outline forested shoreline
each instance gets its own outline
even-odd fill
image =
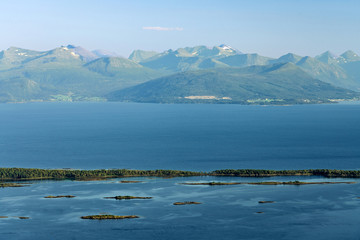
[[[124,177],[179,177],[202,176],[224,176],[247,177],[260,177],[283,176],[321,176],[329,178],[343,177],[344,178],[360,178],[360,170],[344,170],[322,169],[294,170],[273,170],[251,169],[230,169],[218,170],[207,172],[186,171],[176,170],[140,170],[118,169],[83,170],[63,169],[46,169],[24,168],[0,168],[0,180],[23,180],[46,179],[53,179],[57,180],[68,179],[75,180],[100,179]]]
[[[360,170],[347,170],[325,169],[318,169],[296,170],[273,170],[251,169],[226,169],[224,170],[216,170],[209,173],[209,175],[214,176],[227,176],[250,177],[260,177],[283,176],[321,176],[330,178],[333,177],[356,178],[360,178]]]

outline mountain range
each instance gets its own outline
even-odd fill
[[[358,93],[343,88],[337,87],[319,80],[315,79],[293,63],[276,63],[278,64],[259,66],[253,66],[241,68],[227,68],[193,71],[183,72],[153,80],[144,83],[136,86],[113,92],[107,95],[108,100],[113,101],[129,101],[142,102],[165,103],[194,103],[198,102],[215,103],[265,104],[315,103],[322,103],[331,101],[333,99],[350,99],[358,97]]]
[[[265,102],[280,103],[289,103],[326,102],[335,99],[350,99],[359,97],[360,83],[360,57],[350,50],[337,57],[330,52],[326,52],[313,58],[308,56],[303,57],[292,53],[287,54],[276,59],[255,54],[243,53],[238,50],[227,45],[223,44],[210,48],[204,46],[188,47],[160,52],[136,50],[126,59],[112,52],[101,50],[89,51],[81,47],[72,45],[63,46],[47,51],[35,51],[13,47],[0,52],[0,102],[49,101],[97,101],[101,100],[147,102],[183,102],[244,103],[244,104]]]

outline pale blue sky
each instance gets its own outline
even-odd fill
[[[244,52],[252,53],[256,52],[262,55],[277,57],[287,53],[292,52],[302,55],[314,56],[328,50],[338,54],[350,49],[360,54],[360,1],[356,0],[216,0],[133,0],[129,1],[115,0],[61,0],[57,1],[41,0],[0,0],[0,13],[0,50],[13,46],[39,50],[48,50],[61,45],[72,44],[79,45],[91,50],[98,49],[104,49],[114,51],[126,57],[135,49],[163,51],[170,48],[175,49],[180,47],[202,45],[211,46],[226,43]],[[162,27],[163,31],[151,30],[151,27]]]

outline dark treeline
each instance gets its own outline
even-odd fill
[[[48,170],[50,169],[39,169],[17,168],[0,168],[0,180],[43,179],[88,179],[120,177],[150,176],[155,177],[177,177],[200,176],[227,176],[250,177],[288,176],[314,176],[333,177],[356,178],[360,178],[360,171],[356,170],[340,170],[320,169],[298,170],[270,170],[248,169],[233,169],[217,170],[210,172],[200,172],[171,170],[138,170],[118,169],[84,170],[58,169]]]
[[[192,176],[198,176],[205,175],[205,173],[199,172],[184,171],[170,170],[139,170],[117,169],[113,169],[109,170],[105,169],[97,170],[82,170],[60,169],[39,169],[17,168],[0,168],[0,179],[9,179],[13,180],[18,179],[78,179],[101,178],[121,177],[142,176],[171,177]]]
[[[228,176],[251,177],[256,177],[279,176],[312,176],[335,177],[356,178],[360,178],[360,170],[343,170],[321,169],[295,170],[270,170],[248,169],[226,169],[224,170],[216,170],[210,173],[211,175],[220,176]]]

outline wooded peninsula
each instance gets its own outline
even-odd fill
[[[261,177],[284,176],[321,176],[329,178],[360,178],[360,170],[342,170],[320,169],[296,170],[272,170],[250,169],[233,169],[217,170],[209,172],[182,171],[178,170],[140,170],[118,169],[85,170],[63,169],[46,169],[24,168],[0,168],[0,180],[4,181],[7,180],[35,180],[48,179],[61,180],[66,179],[75,180],[100,179],[127,177],[179,177],[202,176],[224,176],[247,177]]]

